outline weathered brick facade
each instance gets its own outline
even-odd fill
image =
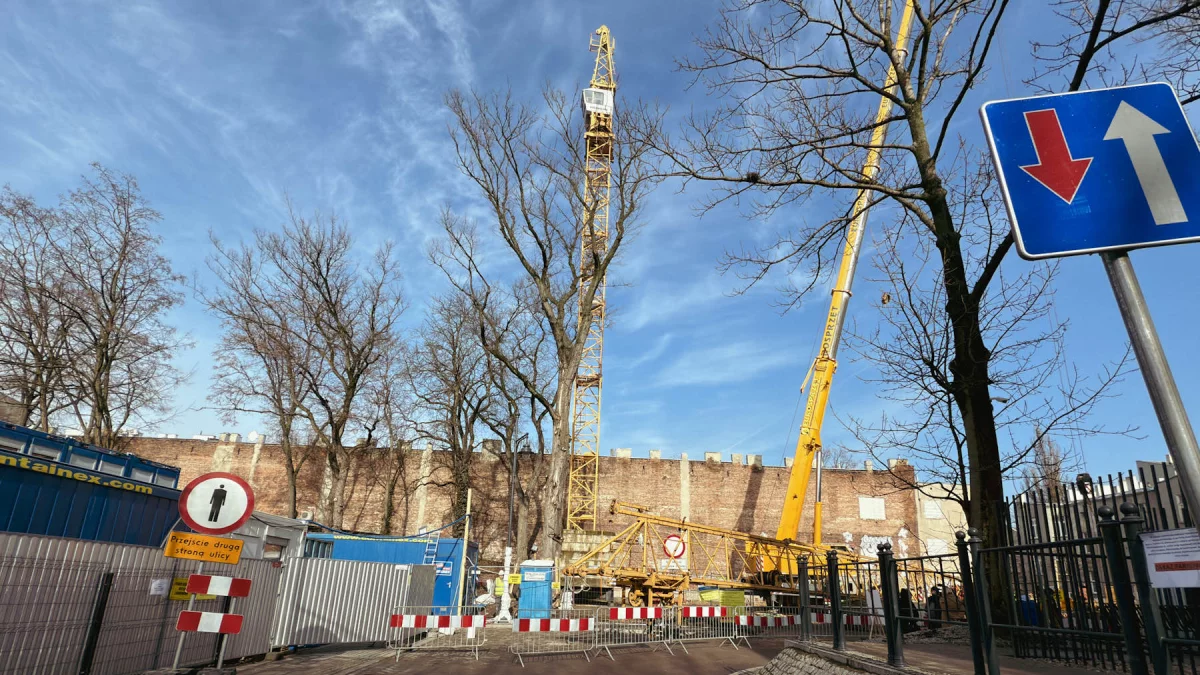
[[[601,457],[600,486],[601,529],[614,533],[626,524],[607,513],[613,499],[643,505],[660,514],[724,528],[773,535],[781,514],[790,468],[753,465],[741,462],[688,460]],[[910,549],[917,556],[917,502],[912,491],[905,491],[888,472],[859,469],[826,469],[824,475],[824,541],[873,551],[876,542],[890,539],[901,556]],[[248,479],[254,487],[259,511],[287,515],[287,479],[279,446],[260,443],[138,438],[128,449],[142,457],[182,467],[181,483],[210,470],[230,471]],[[445,453],[415,450],[407,453],[405,467],[410,490],[397,490],[392,534],[415,534],[422,525],[440,525],[450,520],[452,491],[447,485],[450,471],[443,465]],[[507,473],[491,454],[480,454],[472,472],[475,522],[472,538],[483,542],[486,559],[497,559],[504,544],[507,521],[508,490]],[[357,531],[380,532],[385,491],[377,468],[367,459],[351,472],[343,527]],[[324,467],[319,457],[310,458],[303,466],[298,484],[298,509],[316,511]],[[801,526],[801,540],[811,536],[813,493],[810,489]],[[860,497],[883,500],[881,514],[878,502],[860,503]],[[895,470],[911,472],[911,467],[901,466]]]

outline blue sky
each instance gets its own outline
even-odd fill
[[[715,4],[686,1],[584,3],[580,2],[477,0],[176,3],[129,0],[120,3],[26,2],[7,9],[0,36],[0,180],[47,201],[74,184],[91,160],[134,174],[163,217],[164,248],[177,270],[205,281],[209,231],[228,241],[282,223],[285,192],[303,209],[334,210],[349,221],[363,249],[390,238],[404,263],[410,326],[420,321],[423,299],[444,289],[439,273],[426,262],[425,247],[437,233],[437,212],[445,203],[468,207],[477,198],[454,166],[442,96],[449,87],[511,87],[531,99],[545,81],[574,90],[590,76],[589,32],[604,22],[614,31],[622,96],[661,100],[677,113],[709,103],[673,62],[696,51],[691,39],[716,17]],[[643,233],[631,243],[613,278],[626,284],[609,291],[614,323],[606,336],[603,447],[660,448],[667,457],[709,451],[757,453],[774,465],[792,452],[798,392],[824,318],[828,296],[817,292],[800,308],[781,316],[770,284],[735,298],[736,279],[720,276],[715,266],[722,251],[765,240],[778,224],[749,222],[731,207],[698,217],[693,207],[704,194],[667,185],[655,194]],[[1188,408],[1200,411],[1199,245],[1135,252],[1133,256]],[[1099,260],[1087,256],[1064,262],[1055,310],[1072,324],[1067,343],[1072,360],[1086,371],[1118,356],[1126,337]],[[254,430],[251,418],[229,429],[205,401],[216,323],[190,301],[172,318],[196,343],[178,362],[194,376],[176,395],[177,418],[157,431],[185,434]],[[1135,459],[1160,459],[1166,452],[1140,377],[1134,375],[1097,411],[1098,419],[1140,426],[1145,440],[1103,437],[1081,441],[1089,470],[1103,472],[1131,467]],[[974,109],[986,99],[1025,95],[1031,26],[1054,31],[1035,3],[1019,3],[1000,36],[1001,52],[987,81],[957,120],[960,131],[974,144],[983,140]],[[866,364],[843,362],[831,401],[836,414],[870,415],[880,407],[873,388],[859,380]],[[859,300],[850,310],[859,323],[871,322],[873,309]],[[825,432],[827,444],[847,439],[833,420]]]

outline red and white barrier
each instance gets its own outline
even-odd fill
[[[222,576],[191,574],[188,580],[186,592],[190,594],[203,594],[234,597],[248,597],[251,585],[251,579]]]
[[[226,614],[214,612],[182,611],[179,616],[176,627],[178,631],[235,634],[240,633],[243,623],[243,615]]]
[[[445,616],[433,615],[401,615],[395,614],[390,616],[389,626],[393,628],[483,628],[486,624],[486,617],[482,615]]]
[[[590,631],[595,628],[595,619],[590,617],[582,617],[584,618],[565,619],[518,619],[512,623],[514,632],[577,632]]]
[[[728,617],[728,607],[700,606],[685,606],[680,608],[682,613],[682,618],[707,618]]]
[[[662,606],[658,607],[614,607],[609,609],[609,620],[615,620],[662,619]]]
[[[800,617],[791,615],[785,616],[756,616],[738,615],[736,618],[738,626],[769,627],[780,627],[796,625],[800,623]]]

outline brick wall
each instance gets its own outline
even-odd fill
[[[613,499],[647,506],[659,514],[730,529],[774,536],[786,490],[790,468],[752,465],[742,462],[688,460],[600,457],[600,527],[613,533],[628,523],[607,513]],[[918,518],[916,498],[885,471],[826,469],[824,473],[824,542],[842,544],[873,553],[876,543],[888,539],[901,554],[915,540]],[[209,470],[231,471],[248,479],[256,491],[257,509],[287,516],[287,485],[282,453],[277,445],[260,443],[138,438],[129,449],[142,457],[182,467],[181,484]],[[414,450],[405,454],[410,490],[397,490],[392,534],[415,534],[422,525],[439,525],[450,521],[452,490],[448,485],[449,472],[441,452]],[[491,454],[481,454],[473,469],[475,532],[485,548],[485,558],[496,559],[503,547],[507,523],[508,487],[506,471]],[[368,458],[351,469],[344,528],[379,533],[382,523],[384,488],[378,467]],[[318,456],[305,463],[298,484],[298,509],[317,509],[324,467]],[[883,499],[883,520],[861,519],[859,497]],[[799,540],[811,540],[814,494],[809,490]]]

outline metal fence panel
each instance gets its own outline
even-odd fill
[[[308,558],[291,561],[286,568],[281,582],[278,618],[272,637],[272,647],[282,647],[292,645],[372,642],[389,641],[389,619],[397,605],[432,605],[432,566],[418,566],[331,559]],[[417,588],[410,587],[410,580],[415,574],[420,582]]]
[[[607,608],[524,610],[529,614],[543,618],[516,618],[512,627],[514,633],[510,651],[517,656],[523,667],[526,656],[554,654],[581,653],[590,661],[590,651],[597,648],[596,618],[599,612],[607,613]]]

